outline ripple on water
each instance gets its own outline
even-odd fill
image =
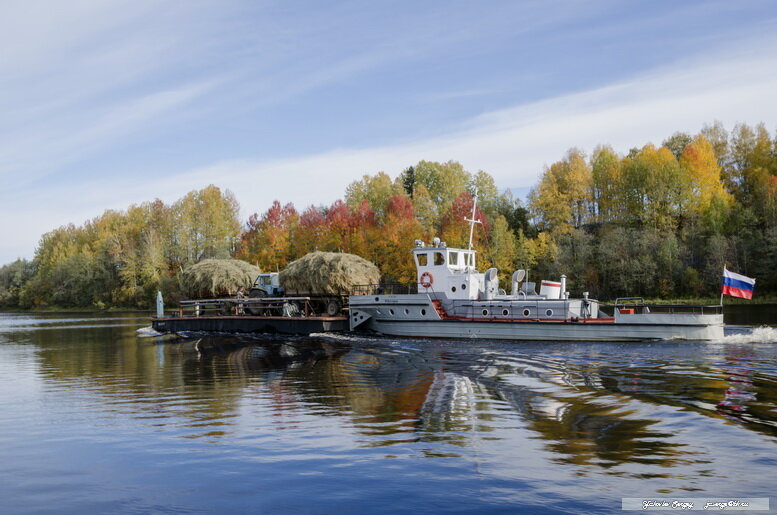
[[[35,322],[20,324],[25,330],[0,334],[0,432],[0,490],[10,511],[37,511],[56,506],[71,511],[142,509],[149,507],[163,511],[341,511],[356,508],[367,511],[617,511],[623,491],[645,496],[694,492],[754,496],[768,495],[772,488],[777,412],[777,349],[771,328],[758,328],[744,337],[737,328],[721,342],[565,343],[406,340],[350,335],[314,335],[310,337],[187,335],[177,341],[138,337],[136,317],[111,321],[81,316],[52,324],[90,326],[64,331],[34,329]]]

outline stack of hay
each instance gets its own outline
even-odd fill
[[[233,296],[242,288],[247,292],[260,272],[259,268],[244,261],[233,259],[206,259],[183,270],[179,276],[182,291],[191,298]]]
[[[322,295],[347,295],[351,293],[352,286],[359,285],[378,284],[380,280],[380,273],[378,268],[372,263],[356,255],[344,253],[323,252],[317,251],[306,255],[290,263],[279,275],[280,284],[285,290],[287,294],[304,293],[310,293]]]

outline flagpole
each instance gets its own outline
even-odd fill
[[[723,305],[723,288],[721,286],[720,304],[722,308]],[[724,264],[724,278],[725,276],[726,267]]]

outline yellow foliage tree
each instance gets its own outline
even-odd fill
[[[589,218],[592,195],[592,171],[585,158],[584,154],[578,149],[570,149],[563,160],[555,163],[546,169],[537,187],[532,190],[529,195],[529,204],[531,213],[537,220],[538,227],[542,230],[550,230],[558,234],[569,232],[573,227],[578,227],[587,222]]]
[[[729,204],[731,200],[730,194],[726,191],[721,178],[721,168],[717,160],[714,148],[706,137],[699,135],[685,148],[680,159],[680,163],[691,181],[692,195],[689,206],[692,212],[702,215],[708,211],[713,203]]]

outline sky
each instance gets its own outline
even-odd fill
[[[459,161],[472,173],[482,169],[493,175],[499,187],[523,194],[535,183],[545,168],[574,146],[588,153],[603,143],[622,153],[650,142],[658,144],[676,131],[695,132],[718,119],[730,130],[737,123],[764,123],[772,134],[777,128],[777,1],[492,1],[488,2],[157,0],[1,0],[0,13],[0,264],[32,256],[42,234],[67,223],[79,224],[104,212],[159,198],[171,203],[189,191],[212,184],[233,191],[241,205],[241,217],[266,210],[274,199],[298,206],[329,204],[343,195],[346,185],[364,175],[384,171],[394,176],[420,160]]]

